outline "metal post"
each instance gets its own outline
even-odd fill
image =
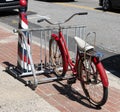
[[[27,72],[31,71],[30,60],[29,62],[28,54],[25,44],[23,40],[23,38],[21,34],[18,34],[18,54],[17,67],[23,72]],[[28,29],[28,23],[26,11],[27,11],[27,1],[25,0],[20,0],[21,9],[20,7],[19,12],[19,24],[18,28],[21,29]],[[23,32],[27,38],[26,37],[27,43],[27,45],[30,51],[30,44],[29,33],[27,31],[23,31]]]

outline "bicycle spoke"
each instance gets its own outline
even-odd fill
[[[63,65],[63,61],[62,63],[63,59],[62,61],[62,56],[58,46],[55,40],[51,39],[50,44],[50,56],[51,62],[53,66],[54,72],[59,76],[63,75],[63,66],[62,68]]]
[[[79,62],[78,71],[78,75],[79,75],[81,80],[81,84],[85,94],[89,99],[90,102],[96,105],[102,105],[106,102],[107,98],[107,88],[104,87],[102,81],[102,80],[98,71],[97,70],[96,66],[95,65],[92,61],[91,58],[86,58],[88,59],[85,59]]]

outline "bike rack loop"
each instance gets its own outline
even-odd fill
[[[47,36],[45,35],[49,35],[54,31],[50,29],[46,29],[40,30],[42,29],[29,30],[28,25],[28,23],[26,11],[26,4],[27,6],[26,0],[20,0],[20,3],[21,7],[19,11],[19,15],[18,38],[18,55],[17,66],[15,67],[10,67],[7,69],[10,74],[11,74],[26,84],[29,84],[30,81],[30,84],[35,85],[35,87],[40,83],[44,83],[59,80],[63,80],[71,78],[73,78],[73,76],[71,75],[66,75],[63,77],[59,77],[55,76],[50,78],[42,78],[39,80],[38,81],[37,74],[49,74],[54,72],[52,68],[51,70],[50,64],[47,63],[49,63],[49,59],[47,59],[47,54],[48,50],[46,40],[47,40]],[[35,64],[33,63],[33,59],[31,53],[32,52],[31,49],[32,40],[31,37],[32,36],[31,32],[34,31],[38,31],[36,30],[40,31],[40,50],[44,49],[44,54],[41,53],[40,56],[40,64],[36,66],[40,69],[38,70],[36,70],[36,68]],[[27,80],[25,80],[21,77],[25,77],[28,76],[33,76],[33,81]],[[67,39],[67,46],[69,42],[68,43],[69,38],[67,34],[68,33],[69,33],[66,28],[65,31]],[[86,27],[80,27],[82,28],[78,28],[78,29],[80,32]],[[75,36],[77,33],[77,28],[75,28],[74,33],[75,31]],[[45,44],[43,45],[42,41],[45,41]],[[42,39],[42,35],[44,35],[44,39]],[[44,57],[44,62],[42,59],[43,55]],[[80,36],[83,36],[83,33],[81,33],[82,35]]]

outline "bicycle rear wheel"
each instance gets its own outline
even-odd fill
[[[102,82],[102,80],[100,76],[102,74],[98,74],[100,73],[96,67],[95,63],[94,63],[92,58],[89,56],[87,56],[85,60],[84,58],[79,61],[78,66],[78,77],[79,77],[81,81],[81,85],[85,94],[91,103],[95,105],[96,106],[101,106],[105,104],[107,100],[108,94],[108,87],[105,87]],[[104,70],[103,66],[100,68]]]
[[[50,39],[49,48],[49,53],[50,61],[56,75],[59,76],[64,76],[65,74],[63,70],[63,60],[58,44],[57,46],[57,42],[52,38]]]

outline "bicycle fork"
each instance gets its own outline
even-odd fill
[[[51,35],[54,40],[56,41],[61,53],[63,61],[63,68],[64,74],[68,69],[68,63],[67,58],[68,56],[65,48],[62,42],[61,38],[60,38],[55,34],[53,34]]]

